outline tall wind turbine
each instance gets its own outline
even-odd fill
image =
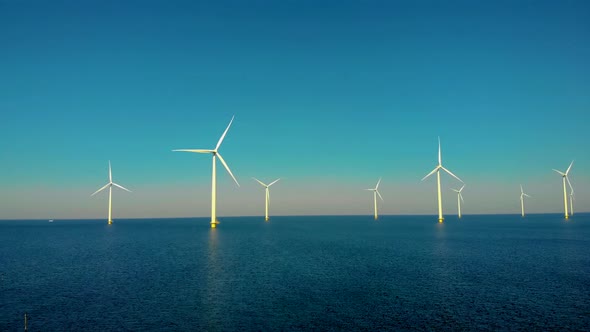
[[[520,197],[521,205],[521,214],[523,218],[525,216],[524,207],[524,198],[525,196],[530,198],[531,196],[527,195],[529,194],[524,193],[522,185],[520,185],[521,193]]]
[[[233,117],[223,133],[216,146],[214,149],[176,149],[172,151],[174,151],[200,153],[212,153],[212,188],[211,211],[211,221],[210,223],[212,228],[215,228],[219,222],[216,218],[216,158],[218,157],[224,167],[235,182],[239,187],[239,184],[226,163],[222,157],[218,150],[232,123],[235,117]]]
[[[264,187],[265,187],[265,193],[266,198],[265,209],[265,221],[268,221],[269,219],[268,210],[269,212],[269,204],[270,200],[269,187],[273,185],[275,183],[281,179],[279,178],[267,185],[255,178],[252,179],[256,180],[259,183]]]
[[[108,225],[112,224],[112,187],[115,186],[126,191],[131,192],[131,191],[112,181],[112,175],[111,164],[109,160],[109,181],[106,185],[99,189],[90,196],[93,196],[108,187],[109,189],[109,194],[108,215]]]
[[[458,218],[461,218],[461,201],[463,201],[463,198],[461,193],[465,186],[464,184],[459,190],[453,189],[452,190],[456,192],[457,192],[458,196],[457,198],[458,208]]]
[[[553,170],[562,176],[563,184],[564,201],[565,219],[569,219],[568,210],[567,198],[566,187],[566,179],[571,188],[571,184],[568,177],[569,172],[572,166],[574,161],[572,161],[569,166],[565,172],[566,173],[553,169]]]
[[[377,200],[377,195],[379,195],[379,197],[383,202],[383,199],[378,190],[379,185],[381,180],[381,178],[380,178],[377,183],[375,188],[368,189],[364,189],[368,191],[373,191],[374,195],[374,219],[376,220],[378,219]]]
[[[442,213],[442,201],[440,181],[440,171],[441,169],[458,180],[463,183],[464,182],[442,165],[441,150],[440,140],[440,136],[438,139],[438,165],[428,174],[420,181],[423,181],[431,175],[435,173],[437,174],[437,184],[438,202],[439,222],[443,222],[444,219]]]

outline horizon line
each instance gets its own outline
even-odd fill
[[[272,218],[293,217],[339,217],[362,216],[373,217],[369,214],[310,214],[308,215],[302,214],[300,215],[276,215]],[[78,220],[102,220],[105,218],[26,218],[7,219],[0,218],[0,221],[30,221],[61,220],[65,221]],[[117,220],[135,220],[158,219],[207,219],[211,217],[207,216],[182,216],[180,217],[137,217],[125,218],[125,217],[114,219]],[[462,216],[498,216],[503,215],[507,216],[514,215],[520,216],[520,213],[479,213],[463,214],[462,212]],[[402,217],[437,216],[432,214],[382,214],[381,217],[389,216]],[[264,218],[264,215],[243,215],[241,216],[220,216],[220,218],[253,218],[257,217]],[[525,215],[553,215],[551,214],[561,215],[561,212],[550,212],[548,213],[528,213]],[[578,214],[589,214],[590,211],[586,211],[582,212],[576,212],[574,216]],[[447,216],[451,216],[458,217],[458,214],[447,214]]]

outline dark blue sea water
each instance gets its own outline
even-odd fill
[[[104,220],[36,221],[0,221],[0,331],[23,330],[23,314],[29,313],[29,331],[135,331],[206,330],[210,331],[297,330],[590,330],[590,214],[577,214],[567,222],[559,215],[531,215],[523,219],[517,215],[481,216],[447,217],[444,224],[438,224],[435,216],[385,216],[375,222],[370,216],[330,217],[276,217],[266,224],[261,217],[223,218],[218,229],[209,229],[208,219],[173,219],[117,220],[109,227]]]

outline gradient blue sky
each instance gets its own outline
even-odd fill
[[[575,210],[590,211],[590,42],[590,1],[66,1],[0,0],[0,218],[104,218],[108,195],[88,196],[107,182],[107,162],[111,159],[115,181],[135,192],[114,191],[114,217],[209,216],[211,156],[170,152],[176,148],[213,148],[232,115],[237,116],[220,151],[242,185],[237,189],[226,172],[218,168],[218,215],[263,215],[264,190],[250,178],[254,176],[268,183],[279,176],[285,179],[271,188],[271,214],[372,214],[372,194],[360,189],[372,187],[383,176],[381,214],[436,214],[435,179],[419,182],[436,164],[437,136],[442,138],[443,164],[466,182],[464,213],[519,213],[520,182],[532,197],[527,202],[528,212],[562,212],[561,178],[550,169],[564,169],[576,159],[570,176],[576,190]],[[456,196],[449,189],[461,185],[443,175],[444,213],[456,214]]]

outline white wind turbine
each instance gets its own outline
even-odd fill
[[[527,195],[529,194],[524,193],[522,185],[520,185],[521,193],[520,197],[521,205],[521,214],[523,218],[525,216],[524,207],[524,198],[525,196],[530,198],[531,196]]]
[[[108,187],[109,189],[109,194],[108,215],[108,225],[112,224],[112,187],[115,186],[126,191],[131,192],[131,191],[125,188],[120,185],[113,182],[112,177],[111,164],[109,160],[109,181],[106,185],[99,189],[90,196],[93,196]]]
[[[439,222],[443,222],[444,219],[442,213],[442,201],[440,181],[440,170],[443,170],[458,180],[463,183],[464,182],[442,165],[441,151],[440,138],[438,138],[438,165],[428,174],[420,181],[423,181],[431,175],[435,173],[437,174],[437,184],[438,202]]]
[[[568,210],[567,198],[566,185],[566,181],[567,181],[571,189],[571,184],[568,177],[569,172],[572,166],[574,161],[572,161],[569,166],[565,172],[566,173],[553,169],[553,170],[562,176],[563,184],[564,201],[565,219],[569,219]]]
[[[189,152],[198,153],[205,153],[203,154],[212,153],[212,188],[211,211],[211,221],[210,223],[212,228],[215,228],[219,222],[216,218],[216,158],[218,157],[224,167],[235,182],[239,187],[239,184],[226,163],[222,157],[218,150],[232,123],[235,117],[233,117],[216,145],[215,149],[176,149],[171,151]]]
[[[458,218],[461,218],[461,201],[463,201],[463,198],[461,193],[465,186],[464,184],[459,190],[453,189],[452,190],[456,192],[457,192],[458,196],[457,200],[458,206]]]
[[[364,189],[368,191],[373,191],[374,195],[374,219],[377,220],[378,218],[377,199],[377,194],[382,201],[384,200],[378,190],[379,185],[381,180],[381,178],[380,178],[377,183],[375,188],[368,189]]]
[[[265,198],[266,196],[265,202],[266,200],[265,207],[265,221],[268,221],[269,219],[269,214],[268,216],[270,198],[269,187],[273,185],[275,183],[281,179],[279,178],[267,185],[255,178],[252,179],[256,180],[259,183],[264,187],[265,187]]]

